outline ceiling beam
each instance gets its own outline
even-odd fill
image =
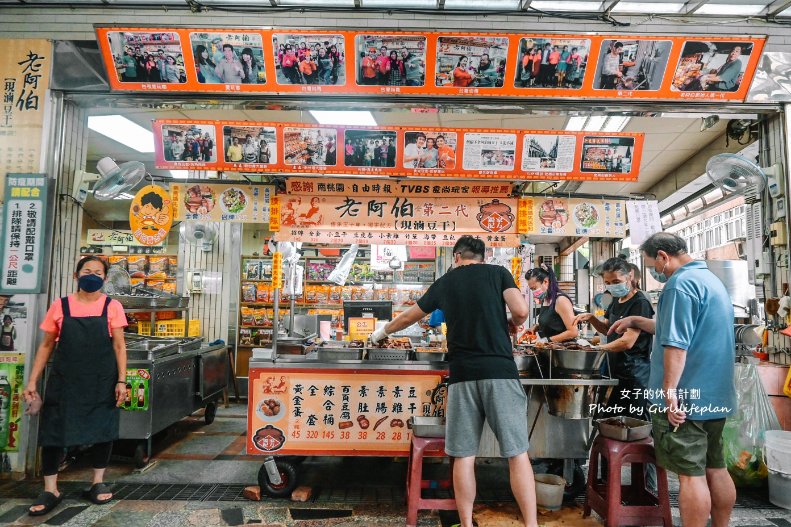
[[[361,8],[362,6],[362,0],[355,0],[355,8]]]
[[[687,2],[682,10],[683,14],[688,15],[694,14],[698,10],[710,0],[689,0]]]
[[[519,9],[524,11],[528,10],[533,0],[520,0],[520,2]]]
[[[445,0],[437,0],[437,9],[442,10],[444,10],[445,2]]]
[[[562,256],[568,256],[574,253],[576,250],[589,241],[589,237],[581,237],[575,241],[565,248],[560,250],[559,255]]]
[[[269,0],[270,3],[272,7],[278,7],[278,5],[277,0]]]
[[[612,10],[621,0],[612,0],[609,4],[604,10],[604,13],[608,15],[610,14]]]
[[[791,6],[791,0],[777,0],[767,6],[766,16],[772,17],[776,16]]]

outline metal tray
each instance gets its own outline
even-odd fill
[[[609,418],[596,420],[600,434],[605,437],[621,441],[635,441],[647,438],[650,434],[652,429],[651,423],[649,422],[624,416],[618,416]],[[616,422],[623,423],[626,427],[618,426],[611,424]]]
[[[126,309],[142,309],[155,307],[151,304],[154,298],[150,297],[126,295],[107,295],[116,300]]]
[[[445,417],[440,417],[412,416],[407,422],[407,426],[412,429],[413,433],[416,437],[445,437]]]
[[[368,360],[377,361],[408,361],[412,350],[393,349],[385,348],[369,348],[367,356]]]
[[[415,351],[414,355],[416,361],[437,361],[437,362],[446,360],[446,352],[423,352]]]
[[[362,360],[365,350],[362,348],[319,348],[317,351],[317,359],[320,361],[356,360]]]

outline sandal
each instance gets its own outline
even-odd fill
[[[83,491],[83,497],[89,500],[93,503],[99,505],[105,504],[113,499],[112,494],[111,488],[104,483],[95,483],[90,489]],[[111,494],[111,497],[103,500],[101,500],[97,497],[102,494]]]
[[[44,491],[37,497],[35,502],[30,507],[40,506],[44,506],[43,509],[35,511],[29,509],[28,514],[31,516],[42,516],[47,514],[53,510],[56,506],[60,504],[63,498],[62,493],[56,497],[52,492]]]

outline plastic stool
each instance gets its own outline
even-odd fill
[[[598,436],[592,446],[589,463],[588,480],[583,517],[589,517],[592,509],[603,518],[607,527],[614,527],[628,525],[661,525],[665,527],[673,527],[670,505],[666,471],[657,465],[651,437],[629,443]],[[645,488],[645,469],[648,463],[656,465],[658,497]],[[608,476],[605,482],[597,482],[600,455],[608,462]],[[631,465],[631,485],[621,485],[621,467],[627,464]]]
[[[445,438],[418,437],[412,436],[411,445],[407,469],[406,495],[407,507],[407,518],[406,523],[407,527],[416,527],[418,510],[457,510],[455,498],[441,499],[426,499],[422,497],[421,488],[443,488],[448,489],[452,488],[452,460],[450,479],[437,481],[427,480],[422,479],[423,459],[425,455],[439,453],[444,456]],[[436,482],[436,487],[431,484]]]

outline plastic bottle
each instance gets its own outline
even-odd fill
[[[145,405],[145,387],[143,383],[141,382],[138,387],[137,396],[137,407],[142,409]]]
[[[132,387],[131,385],[128,381],[126,384],[126,394],[124,403],[124,407],[126,408],[130,408],[131,406],[131,393]]]

